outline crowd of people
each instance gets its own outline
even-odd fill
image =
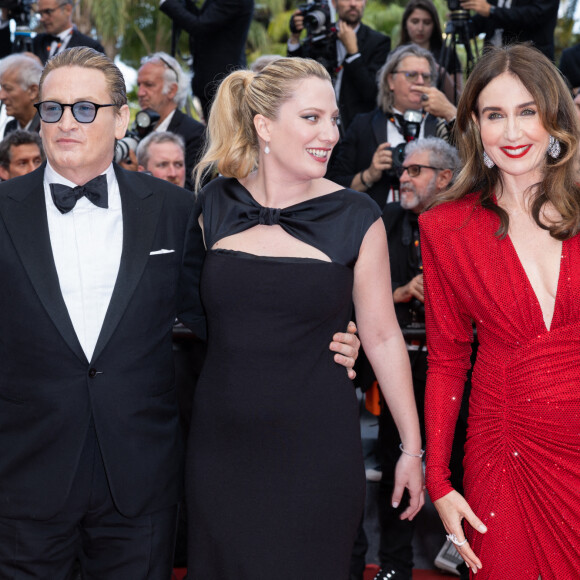
[[[0,20],[0,99],[8,116],[0,149],[0,257],[5,279],[0,298],[0,578],[66,580],[70,578],[170,580],[178,518],[185,513],[188,580],[281,579],[362,580],[366,545],[362,523],[366,485],[356,388],[379,388],[379,571],[374,580],[412,580],[414,521],[429,493],[448,538],[466,564],[457,573],[486,580],[565,580],[580,577],[580,388],[580,188],[578,178],[580,123],[576,53],[572,46],[562,57],[562,72],[553,64],[556,2],[461,0],[460,8],[472,11],[474,29],[486,33],[486,49],[466,80],[457,54],[444,62],[441,24],[432,0],[408,0],[398,42],[362,23],[366,0],[332,0],[334,65],[316,57],[304,5],[292,14],[286,56],[267,55],[246,69],[245,49],[254,1],[207,0],[201,5],[161,0],[159,9],[190,35],[193,75],[167,52],[144,56],[136,78],[141,117],[131,132],[125,79],[98,41],[79,32],[72,22],[73,0],[39,0],[36,10],[45,29],[33,39],[30,52],[12,52],[9,30]],[[182,355],[171,341],[176,323],[185,325],[196,337],[195,378],[175,367]],[[182,111],[190,91],[201,100],[201,122]]]

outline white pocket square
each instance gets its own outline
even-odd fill
[[[158,250],[150,252],[150,255],[157,255],[164,254],[173,253],[176,251],[172,249],[161,249],[159,250]]]

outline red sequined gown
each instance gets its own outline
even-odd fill
[[[474,195],[436,207],[421,216],[420,221],[426,290],[426,319],[429,366],[426,395],[427,465],[427,487],[433,501],[451,491],[448,467],[454,429],[469,364],[473,320],[480,344],[473,372],[465,460],[465,497],[473,510],[489,528],[486,534],[477,533],[468,525],[464,525],[471,546],[483,563],[476,580],[557,580],[580,580],[580,235],[564,241],[554,314],[550,329],[546,329],[541,308],[508,235],[503,240],[494,235],[500,223],[496,214],[477,205]]]

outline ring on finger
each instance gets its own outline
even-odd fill
[[[449,541],[453,543],[456,547],[460,547],[466,544],[468,540],[467,539],[467,538],[460,542],[455,534],[449,534],[445,536]]]

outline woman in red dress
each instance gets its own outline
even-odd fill
[[[488,580],[569,580],[580,577],[580,239],[580,189],[575,181],[579,128],[570,93],[552,63],[538,51],[522,44],[486,52],[465,85],[456,120],[457,139],[464,166],[454,186],[420,220],[426,291],[426,317],[429,363],[426,399],[427,459],[426,485],[447,531],[474,575]],[[468,436],[465,451],[465,499],[450,486],[448,466],[453,433],[470,359],[473,323],[477,329],[479,347],[472,379]]]

